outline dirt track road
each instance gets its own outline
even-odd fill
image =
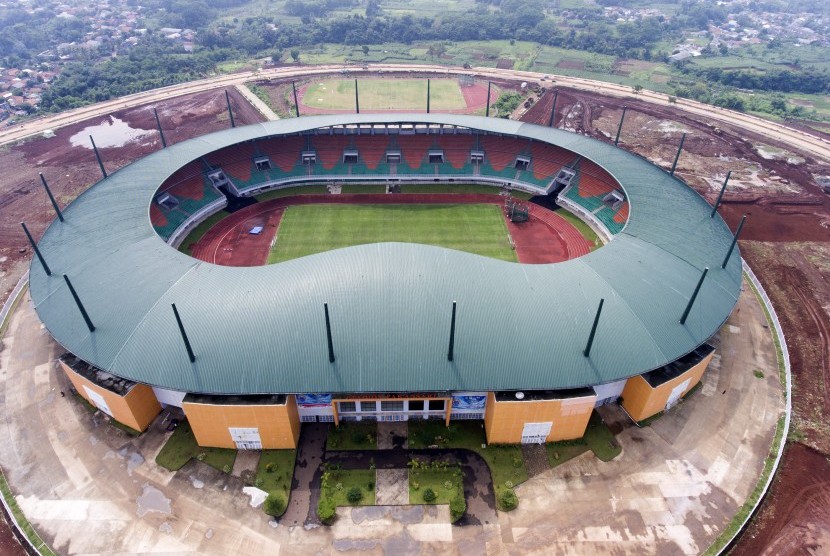
[[[89,118],[108,114],[118,109],[148,104],[172,97],[200,92],[220,87],[231,87],[253,80],[296,78],[342,72],[357,73],[408,72],[454,75],[459,74],[472,74],[480,78],[523,80],[549,85],[550,81],[541,81],[541,73],[478,67],[467,70],[461,68],[430,65],[376,64],[365,70],[350,66],[337,65],[286,67],[229,74],[143,92],[37,119],[0,131],[0,145],[20,140],[30,136]],[[717,120],[750,130],[775,140],[788,142],[795,148],[830,163],[830,142],[796,129],[760,118],[684,99],[677,99],[676,108],[712,120]],[[635,94],[631,87],[587,79],[553,75],[553,83],[560,86],[596,92],[616,97],[632,97],[646,102],[666,106],[669,98],[663,94],[645,90]]]

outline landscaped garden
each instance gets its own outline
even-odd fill
[[[181,422],[157,455],[156,460],[157,464],[171,471],[176,471],[182,468],[190,459],[195,458],[220,471],[227,473],[231,472],[238,451],[231,449],[200,447],[197,443],[189,424],[186,420]]]

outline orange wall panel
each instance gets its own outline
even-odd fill
[[[622,394],[622,406],[634,421],[638,422],[648,418],[664,410],[672,390],[686,380],[691,378],[689,384],[683,392],[681,397],[685,395],[699,383],[714,354],[713,351],[697,364],[682,374],[653,389],[641,375],[632,377],[627,381]]]
[[[284,405],[238,405],[208,404],[188,402],[183,402],[183,410],[188,419],[199,446],[236,449],[228,428],[258,428],[263,449],[296,449],[300,431],[300,422],[294,395],[289,395]]]
[[[97,406],[95,400],[91,399],[84,387],[88,388],[103,398],[111,413],[113,419],[138,431],[144,431],[162,409],[151,388],[143,384],[136,384],[125,396],[121,396],[94,383],[88,379],[77,373],[62,361],[58,361],[78,393],[91,404]]]
[[[488,443],[500,443],[515,444],[521,442],[523,429],[526,423],[552,422],[550,434],[546,437],[546,442],[579,438],[583,436],[595,404],[596,396],[592,395],[578,398],[530,401],[496,401],[494,393],[489,392],[485,414],[485,427]]]

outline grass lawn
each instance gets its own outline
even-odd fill
[[[443,448],[460,448],[469,449],[479,454],[487,463],[490,470],[496,496],[497,505],[500,505],[500,496],[504,491],[509,490],[528,479],[521,448],[517,445],[487,445],[482,421],[453,421],[448,428],[440,421],[424,420],[426,421],[409,421],[409,449],[421,449],[436,444]],[[483,443],[487,448],[482,448]]]
[[[333,425],[329,426],[326,445],[326,450],[368,450],[377,448],[377,423],[373,421],[349,422],[341,422],[338,428]]]
[[[621,453],[621,448],[614,438],[612,433],[595,410],[591,416],[584,437],[586,444],[600,460],[606,462],[611,460]]]
[[[203,221],[191,231],[180,245],[179,251],[191,256],[191,246],[195,244],[203,237],[206,232],[230,214],[224,210],[220,210]]]
[[[298,195],[308,195],[312,194],[317,195],[327,194],[328,192],[327,187],[322,184],[314,184],[310,185],[304,185],[279,189],[269,191],[255,196],[256,200],[260,202],[266,201],[271,199],[280,198]]]
[[[602,246],[603,244],[600,238],[592,228],[578,217],[565,209],[561,207],[555,211],[557,215],[562,217],[575,227],[592,246],[591,251],[595,250]]]
[[[578,440],[551,442],[546,444],[546,448],[549,465],[553,468],[574,458],[589,450],[589,449],[584,439],[576,439]]]
[[[171,471],[176,471],[182,468],[190,459],[194,457],[216,469],[228,473],[232,469],[236,454],[236,450],[217,448],[208,448],[198,446],[188,421],[182,421],[162,448],[156,458],[157,464]]]
[[[327,495],[332,498],[336,506],[369,505],[375,505],[375,492],[376,470],[367,470],[359,469],[357,470],[334,470],[325,472],[323,480],[322,489]],[[353,487],[358,487],[361,491],[363,495],[362,499],[357,504],[353,504],[347,500],[348,491]]]
[[[358,79],[360,107],[364,110],[407,110],[426,109],[427,83],[425,79]],[[300,102],[305,106],[324,109],[353,109],[355,105],[355,83],[353,79],[332,79],[314,83],[309,86]],[[430,105],[433,110],[449,110],[464,109],[466,105],[457,80],[453,79],[431,79],[430,84]]]
[[[255,485],[266,492],[279,494],[285,500],[287,509],[293,475],[296,456],[296,450],[262,450],[256,473]]]
[[[509,245],[506,225],[499,206],[463,204],[459,205],[309,205],[288,207],[283,215],[277,238],[267,261],[271,264],[343,247],[382,242],[402,242],[435,245],[508,261],[516,262],[516,255]]]
[[[448,504],[455,498],[463,495],[463,479],[461,469],[456,466],[445,469],[433,470],[409,469],[409,504]],[[436,499],[430,502],[424,500],[423,494],[430,487],[436,495]]]

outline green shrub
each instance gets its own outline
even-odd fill
[[[512,489],[503,491],[500,497],[501,506],[504,511],[510,511],[514,509],[518,506],[518,497]]]
[[[359,487],[355,486],[349,489],[347,493],[347,499],[349,503],[354,504],[358,504],[362,500],[363,496],[362,490]]]
[[[267,473],[271,473],[275,471],[276,468],[273,462],[269,462],[268,464],[267,462],[265,469]]]
[[[322,496],[318,503],[317,514],[322,523],[326,525],[332,524],[336,516],[336,507],[334,501],[330,498],[326,496]]]
[[[466,502],[463,496],[457,496],[451,500],[450,504],[451,520],[454,523],[458,521],[464,514],[467,507]]]
[[[267,497],[263,505],[263,509],[266,514],[273,516],[279,516],[283,514],[286,508],[286,500],[279,494],[272,491]]]
[[[423,498],[425,502],[433,502],[437,497],[436,493],[431,488],[427,488],[423,493]]]

